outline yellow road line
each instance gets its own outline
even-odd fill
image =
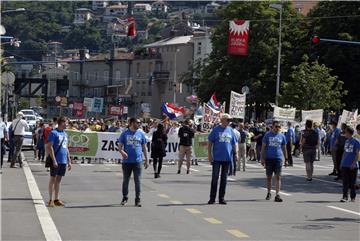
[[[238,238],[246,238],[250,237],[248,235],[244,233],[239,230],[235,229],[229,229],[231,230],[226,230],[227,232]]]
[[[194,214],[198,214],[203,213],[199,210],[194,208],[188,208],[184,209],[191,213]]]
[[[169,196],[165,194],[158,194],[159,197],[165,198],[169,198]]]
[[[171,203],[174,204],[184,204],[180,201],[174,200],[170,200]]]
[[[212,224],[222,224],[222,221],[218,220],[214,218],[205,218],[203,219]]]

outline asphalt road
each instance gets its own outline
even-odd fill
[[[236,176],[229,176],[226,195],[227,205],[208,205],[211,174],[211,166],[206,162],[200,162],[200,166],[193,166],[190,175],[185,174],[185,168],[180,175],[176,174],[177,166],[165,163],[160,179],[154,179],[152,167],[143,172],[142,185],[142,208],[134,207],[134,182],[130,182],[129,202],[127,206],[120,206],[122,177],[121,166],[117,164],[75,164],[72,171],[67,173],[63,180],[61,188],[61,199],[65,201],[65,207],[45,208],[49,213],[55,228],[62,240],[360,240],[359,228],[360,218],[359,201],[352,203],[340,203],[342,185],[326,174],[332,171],[332,163],[329,157],[323,157],[321,161],[315,163],[315,175],[312,182],[306,182],[304,164],[301,159],[296,158],[294,167],[283,168],[282,203],[277,203],[272,200],[266,202],[265,173],[261,165],[255,162],[249,162],[246,172],[238,172]],[[28,182],[22,169],[10,169],[7,162],[3,169],[2,180],[2,220],[2,240],[47,240],[40,222],[43,205],[33,198],[29,190]],[[48,200],[47,186],[49,175],[43,165],[32,159],[32,152],[25,152],[26,160],[44,201]]]

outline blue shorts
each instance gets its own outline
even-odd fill
[[[272,176],[273,174],[273,173],[277,176],[281,176],[282,164],[282,160],[280,159],[267,159],[265,160],[266,176]]]
[[[57,168],[51,167],[50,170],[50,176],[54,177],[57,176],[65,176],[67,164],[58,164],[58,167]]]

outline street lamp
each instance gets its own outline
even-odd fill
[[[282,44],[281,43],[282,25],[282,13],[283,9],[282,4],[282,0],[280,4],[270,4],[270,7],[274,8],[280,11],[279,26],[279,32],[278,49],[278,53],[277,70],[276,89],[276,91],[275,104],[278,105],[279,92],[280,84],[280,74],[281,56],[281,48]]]
[[[176,78],[177,80],[176,71],[176,66],[177,66],[176,62],[177,58],[175,57],[177,57],[177,53],[180,52],[180,49],[176,48],[174,56],[174,78],[173,83],[174,81],[173,85],[174,89],[173,98],[173,102],[175,105],[176,101]]]

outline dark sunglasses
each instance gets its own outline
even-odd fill
[[[276,125],[275,128],[281,128],[281,126],[280,125]]]

